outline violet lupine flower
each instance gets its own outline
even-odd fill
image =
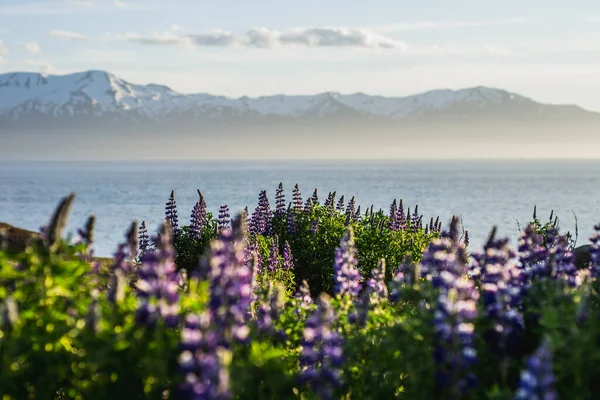
[[[589,248],[590,256],[591,270],[592,276],[596,277],[596,278],[600,277],[600,224],[594,226],[595,233],[593,235],[590,239],[591,244]]]
[[[261,301],[257,311],[256,320],[256,326],[259,331],[267,335],[272,335],[281,338],[285,338],[286,335],[284,331],[275,329],[274,323],[278,320],[284,307],[284,296],[285,288],[283,288],[281,284],[274,284],[270,281],[267,292],[266,301]]]
[[[229,371],[225,365],[224,360],[229,352],[226,348],[219,345],[218,331],[211,329],[214,323],[213,315],[208,311],[199,315],[193,314],[187,314],[183,327],[180,345],[181,352],[178,359],[179,369],[185,377],[184,381],[179,388],[179,393],[183,398],[200,399],[223,400],[231,397],[229,382]]]
[[[210,268],[209,276],[210,282],[210,296],[208,306],[218,330],[220,345],[228,349],[232,341],[244,342],[248,339],[249,329],[246,323],[250,315],[250,306],[252,302],[252,272],[245,261],[245,241],[234,238],[232,230],[226,229],[220,233],[219,238],[211,243],[208,257]]]
[[[347,207],[346,208],[346,213],[347,215],[351,215],[353,217],[355,213],[355,209],[356,205],[355,196],[352,196],[352,197],[348,203]]]
[[[420,217],[420,216],[418,212],[418,205],[416,205],[413,213],[411,221],[411,225],[413,232],[416,232],[418,230],[420,222],[419,223]]]
[[[376,267],[372,270],[371,277],[367,282],[366,288],[370,298],[371,303],[377,303],[382,300],[388,298],[388,291],[387,286],[385,282],[385,274],[386,266],[385,259],[381,259],[378,263]]]
[[[411,287],[417,283],[421,276],[421,266],[418,264],[412,264],[408,258],[394,271],[394,276],[391,283],[391,290],[389,294],[389,297],[392,302],[398,302],[402,296],[403,289],[407,287]]]
[[[495,239],[496,228],[494,228],[487,242],[484,246],[484,254],[476,253],[471,255],[476,265],[472,270],[475,276],[481,274],[481,296],[486,316],[492,324],[492,330],[489,334],[489,342],[493,346],[498,346],[500,351],[504,352],[507,346],[514,344],[515,339],[514,334],[524,328],[523,314],[518,310],[517,306],[520,302],[522,293],[521,283],[513,278],[520,272],[514,261],[516,254],[509,248],[509,239]]]
[[[162,228],[158,243],[158,249],[154,252],[148,252],[143,255],[138,270],[138,279],[136,283],[138,303],[136,314],[137,322],[153,326],[160,316],[168,327],[176,327],[178,320],[179,308],[179,293],[178,276],[174,259],[174,250],[172,244],[171,229],[167,222]]]
[[[394,231],[398,229],[397,216],[397,211],[398,213],[397,207],[397,203],[396,199],[394,199],[390,207],[389,224],[389,229]]]
[[[255,262],[255,265],[251,266],[257,269],[253,272],[254,279],[262,270],[262,257],[259,251],[259,246],[255,240],[250,242],[250,244],[246,247],[245,254],[245,264],[250,265]],[[253,261],[254,257],[257,259]]]
[[[336,248],[333,269],[334,267],[334,294],[343,296],[347,294],[354,298],[357,296],[361,288],[360,281],[361,277],[360,273],[356,267],[358,263],[357,252],[355,245],[353,228],[349,227],[346,233],[340,241],[340,246]]]
[[[249,231],[251,235],[256,235],[263,234],[266,230],[266,224],[262,209],[259,204],[255,210],[252,214],[251,219],[249,225]]]
[[[279,269],[279,247],[278,236],[275,236],[273,243],[270,250],[270,256],[268,262],[268,270],[272,272],[273,272]]]
[[[303,202],[298,184],[296,184],[293,191],[293,206],[295,211],[301,212],[302,210]]]
[[[285,196],[284,191],[283,184],[281,181],[276,191],[276,197],[275,195],[276,203],[276,209],[275,213],[276,215],[280,215],[284,214],[286,210],[285,205]]]
[[[313,303],[313,300],[310,293],[310,289],[307,281],[303,280],[297,292],[295,293],[294,298],[298,301],[299,305],[298,309],[308,310]]]
[[[170,226],[173,231],[173,237],[176,237],[179,229],[178,222],[178,218],[176,204],[174,191],[172,191],[168,201],[165,208],[166,212],[165,213],[166,219],[169,223]]]
[[[527,359],[526,368],[521,372],[519,384],[514,400],[528,400],[532,399],[557,400],[558,396],[554,386],[555,378],[553,371],[552,352],[549,339],[544,338],[542,342],[534,354]]]
[[[289,245],[288,241],[285,241],[283,251],[283,259],[282,268],[285,270],[291,270],[294,268],[294,264],[293,257],[290,245]]]
[[[219,233],[226,229],[230,229],[231,227],[231,222],[229,209],[227,205],[223,203],[220,207],[217,224]]]
[[[327,208],[332,209],[334,206],[336,193],[335,191],[333,192],[329,192],[328,196],[324,203],[324,207]]]
[[[200,198],[193,208],[190,219],[190,226],[192,234],[194,239],[198,240],[201,238],[201,234],[206,222],[206,203],[202,194],[200,191],[198,191]]]
[[[317,218],[312,221],[310,229],[310,233],[314,235],[318,233],[319,225],[319,219]]]
[[[318,193],[318,189],[316,188],[315,188],[313,193],[311,199],[313,205],[318,205],[319,203]]]
[[[346,196],[342,195],[339,200],[336,206],[336,211],[340,212],[338,213],[343,213],[345,208],[345,197]]]
[[[140,256],[144,254],[148,249],[148,247],[150,243],[145,221],[142,221],[138,232],[138,236],[139,252]]]
[[[287,210],[287,233],[292,235],[297,233],[297,229],[296,218],[295,213],[292,207],[291,203],[290,203]]]
[[[400,201],[398,207],[397,214],[396,218],[397,230],[405,230],[407,227],[407,217],[404,210],[403,199],[400,199]]]
[[[313,208],[313,202],[311,197],[308,197],[305,203],[304,208],[304,212],[308,214],[309,214],[312,212]]]
[[[565,282],[569,287],[577,287],[577,269],[574,262],[575,260],[574,254],[569,249],[569,243],[567,235],[557,235],[554,239],[552,246],[548,251],[549,260],[548,261],[551,265],[553,275],[562,282]]]
[[[470,242],[468,230],[465,230],[465,232],[463,242],[465,245],[465,247],[468,247]]]
[[[261,234],[272,235],[272,224],[273,214],[268,199],[266,190],[262,190],[259,195],[259,201],[258,206],[260,207],[263,220],[264,229],[262,232],[258,232]]]
[[[241,216],[243,223],[244,228],[245,226],[246,231],[248,231],[250,226],[250,217],[248,207],[246,206],[243,210]]]
[[[360,221],[361,219],[361,206],[359,205],[355,213],[354,218],[355,221]]]
[[[476,303],[478,299],[478,293],[474,286],[473,282],[463,277],[458,276],[449,271],[442,271],[436,278],[436,286],[439,291],[438,299],[434,313],[434,329],[436,340],[434,352],[434,357],[436,364],[436,382],[438,389],[447,390],[463,396],[469,387],[473,386],[476,378],[471,370],[478,356],[474,347],[475,341],[475,334],[473,322],[477,315]]]
[[[300,359],[301,369],[299,376],[300,383],[308,384],[311,389],[320,399],[327,400],[334,398],[334,390],[341,385],[341,367],[344,361],[343,352],[343,339],[340,334],[335,331],[333,327],[336,317],[328,296],[323,293],[318,300],[318,307],[305,324],[302,345],[302,351]]]

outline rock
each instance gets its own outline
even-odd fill
[[[583,245],[574,249],[573,252],[575,258],[574,262],[577,269],[580,269],[588,267],[591,261],[590,250],[590,245]]]
[[[39,237],[39,233],[18,228],[6,223],[0,222],[0,241],[2,241],[2,235],[7,242],[7,248],[9,251],[13,251],[17,252],[22,251],[26,248],[31,239]]]

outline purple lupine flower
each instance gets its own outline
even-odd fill
[[[494,228],[484,248],[484,254],[477,253],[471,254],[476,266],[471,268],[472,273],[481,283],[481,295],[485,314],[493,327],[489,335],[489,343],[505,354],[506,347],[515,343],[514,334],[524,328],[523,316],[517,307],[521,300],[522,290],[520,282],[514,278],[520,272],[514,260],[516,255],[509,247],[509,239],[495,239],[496,228]]]
[[[346,233],[340,241],[340,246],[336,248],[333,268],[334,268],[334,294],[344,295],[348,294],[352,297],[356,297],[361,289],[360,281],[361,277],[360,273],[356,267],[358,263],[357,252],[355,245],[353,228],[349,227]]]
[[[312,212],[313,208],[313,202],[311,197],[308,197],[305,203],[304,208],[304,212],[308,214],[309,214]]]
[[[193,314],[187,314],[183,327],[180,345],[181,352],[178,359],[179,369],[185,377],[179,388],[179,393],[186,398],[200,399],[223,400],[231,397],[229,382],[229,372],[224,363],[224,359],[230,353],[227,349],[219,345],[219,333],[211,329],[214,325],[214,318],[209,310],[199,315]]]
[[[245,254],[245,264],[251,266],[252,268],[256,268],[256,271],[253,271],[253,279],[262,271],[262,258],[259,249],[258,243],[254,240],[246,247]]]
[[[400,200],[397,211],[396,222],[397,229],[395,230],[405,230],[407,227],[407,218],[404,210],[403,199],[400,199]]]
[[[261,333],[268,335],[272,335],[281,338],[285,338],[285,332],[281,330],[276,330],[274,324],[278,319],[284,307],[284,296],[285,288],[280,284],[273,284],[273,282],[269,282],[266,299],[260,302],[256,315],[256,326]]]
[[[569,238],[565,235],[557,235],[554,238],[552,246],[548,251],[548,257],[549,255],[548,263],[550,263],[553,275],[562,282],[566,283],[568,286],[573,287],[577,286],[577,269],[575,265],[575,258],[573,253],[569,249]]]
[[[402,295],[402,292],[405,287],[410,287],[417,283],[421,275],[421,266],[418,264],[412,264],[408,258],[407,260],[398,266],[398,267],[394,272],[394,276],[391,283],[391,290],[389,294],[389,298],[393,303],[399,301]]]
[[[328,196],[325,202],[324,203],[324,207],[326,208],[333,209],[335,201],[336,194],[335,190],[334,192],[329,192]]]
[[[437,287],[439,291],[438,299],[434,313],[434,329],[436,340],[434,352],[434,358],[436,365],[436,382],[438,389],[449,390],[460,395],[464,395],[469,387],[474,386],[475,378],[472,368],[477,358],[475,347],[475,334],[473,322],[477,315],[476,303],[478,299],[478,292],[474,287],[473,282],[463,277],[458,276],[449,271],[442,271],[437,278]]]
[[[359,205],[355,213],[354,218],[355,221],[361,221],[361,206]]]
[[[230,229],[231,227],[231,222],[229,209],[227,205],[223,203],[220,207],[217,224],[219,234],[220,233],[226,229]]]
[[[142,222],[139,229],[138,236],[139,252],[140,256],[144,254],[148,249],[150,243],[148,234],[145,221],[142,221]]]
[[[463,242],[465,245],[465,247],[468,247],[470,242],[469,237],[469,235],[468,230],[465,230],[465,232]]]
[[[336,206],[336,211],[340,212],[338,213],[343,213],[345,208],[345,197],[346,196],[342,195],[339,200]]]
[[[353,196],[350,201],[349,201],[345,211],[346,215],[346,220],[345,225],[348,226],[353,220],[354,222],[355,210],[355,197]]]
[[[225,229],[220,234],[218,238],[211,243],[208,257],[210,268],[209,276],[210,282],[210,296],[208,306],[218,330],[220,345],[226,348],[230,346],[232,339],[243,343],[248,339],[249,329],[246,323],[250,315],[250,306],[252,302],[252,272],[245,261],[245,241],[235,237],[230,229]]]
[[[178,219],[177,210],[174,191],[172,190],[171,194],[165,208],[165,213],[166,219],[169,223],[170,226],[173,231],[173,237],[177,237],[179,227],[178,224]]]
[[[279,247],[278,236],[275,236],[270,251],[270,256],[268,262],[268,270],[272,272],[273,272],[279,269]]]
[[[297,233],[297,229],[296,218],[295,213],[292,207],[291,203],[290,203],[287,210],[287,233],[291,235],[295,234]]]
[[[316,188],[315,188],[313,193],[311,199],[313,205],[318,205],[319,203],[318,193],[318,189]]]
[[[314,235],[318,233],[319,225],[319,218],[317,218],[313,220],[311,224],[310,231],[311,234]]]
[[[600,277],[600,224],[594,226],[595,231],[593,235],[590,239],[591,244],[589,248],[590,256],[591,274],[596,278]]]
[[[198,191],[199,195],[199,200],[195,205],[192,211],[190,219],[190,226],[192,234],[194,239],[199,240],[201,236],[202,231],[206,223],[206,203],[204,197],[200,191]]]
[[[137,322],[151,326],[155,324],[159,317],[163,319],[166,325],[170,327],[176,327],[178,320],[179,308],[179,293],[178,276],[174,259],[174,251],[172,243],[171,230],[167,222],[163,227],[159,238],[157,251],[145,253],[141,259],[141,263],[138,269],[138,279],[136,283],[138,303],[136,314]]]
[[[262,190],[259,195],[259,201],[258,206],[260,207],[261,211],[260,215],[262,215],[263,221],[261,226],[264,226],[264,230],[258,233],[265,235],[271,235],[273,227],[272,224],[273,214],[268,199],[266,190]]]
[[[334,390],[341,385],[341,368],[344,362],[343,351],[343,337],[332,328],[336,318],[334,310],[330,303],[329,297],[322,293],[318,300],[318,307],[307,321],[303,332],[302,351],[300,359],[301,368],[299,379],[301,383],[308,384],[312,391],[324,400],[333,399]]]
[[[385,282],[385,270],[386,268],[385,259],[381,259],[378,263],[376,267],[372,271],[371,278],[367,282],[366,288],[370,298],[371,303],[376,303],[388,297],[388,291],[387,286]]]
[[[420,216],[418,212],[418,205],[416,205],[412,216],[411,223],[411,228],[413,233],[415,233],[418,231],[420,224]]]
[[[474,282],[466,277],[467,270],[464,243],[460,242],[458,236],[458,227],[459,221],[457,217],[453,217],[449,232],[442,232],[441,238],[432,240],[423,256],[421,263],[421,271],[426,278],[432,282],[434,288],[438,289],[438,299],[435,305],[434,318],[434,330],[436,337],[434,356],[436,364],[436,379],[437,387],[441,390],[448,390],[462,396],[468,388],[474,384],[475,377],[471,370],[476,358],[476,352],[474,347],[475,335],[473,322],[477,315],[476,303],[479,297],[479,293],[474,286]]]
[[[282,268],[285,270],[291,270],[294,268],[294,264],[293,257],[290,245],[289,245],[288,241],[285,241],[283,251],[283,259]]]
[[[263,234],[266,230],[266,224],[264,216],[262,209],[260,205],[258,205],[255,210],[252,214],[249,226],[249,230],[250,234],[255,235]]]
[[[133,262],[138,249],[137,238],[137,223],[133,222],[130,228],[126,234],[126,243],[121,243],[118,245],[113,257],[113,262],[110,268],[111,273],[108,284],[107,298],[111,303],[120,302],[124,297],[125,281],[125,277],[133,271]]]
[[[434,225],[434,221],[433,217],[430,218],[429,227],[429,232],[434,233],[436,229],[436,225]]]
[[[397,203],[396,199],[394,199],[390,207],[389,224],[389,229],[394,231],[398,229],[398,223],[397,219],[398,215],[397,216],[398,211],[397,207]]]
[[[555,377],[553,372],[552,353],[550,342],[546,337],[542,342],[534,354],[527,359],[526,368],[521,372],[519,384],[514,400],[521,400],[538,399],[549,400],[558,400],[558,395],[555,389]]]
[[[276,215],[280,215],[284,214],[286,210],[285,205],[285,196],[284,191],[283,184],[281,181],[276,191],[276,197],[275,195],[276,203],[276,209],[275,213]]]
[[[313,300],[310,293],[310,289],[307,281],[303,280],[298,290],[293,297],[298,301],[299,305],[297,312],[299,309],[308,310],[313,303]]]
[[[301,212],[302,210],[303,202],[298,184],[296,184],[293,191],[293,206],[295,211]]]

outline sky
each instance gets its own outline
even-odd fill
[[[461,88],[482,85],[506,89],[542,102],[575,104],[600,112],[600,0],[502,0],[432,0],[410,1],[388,0],[301,0],[212,0],[0,0],[0,72],[33,71],[60,74],[93,69],[105,70],[134,83],[159,83],[185,93],[202,92],[238,97],[278,94],[310,94],[327,91],[402,96],[440,88]]]

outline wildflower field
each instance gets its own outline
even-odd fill
[[[167,202],[165,223],[154,234],[144,222],[131,224],[110,263],[99,263],[93,253],[94,216],[76,235],[65,238],[63,232],[74,195],[63,198],[51,220],[22,253],[0,248],[0,399],[426,399],[595,399],[600,389],[600,306],[597,277],[600,272],[600,224],[589,245],[589,263],[575,266],[572,235],[560,235],[556,218],[542,224],[535,215],[520,235],[518,249],[511,249],[509,239],[496,237],[493,229],[483,249],[472,249],[457,217],[451,217],[447,226],[394,199],[389,211],[362,210],[354,201],[331,192],[321,204],[317,190],[304,201],[297,184],[287,204],[282,184],[277,189],[272,208],[265,190],[260,191],[257,208],[232,217],[224,204],[216,217],[208,213],[202,192],[185,226],[173,192]]]

